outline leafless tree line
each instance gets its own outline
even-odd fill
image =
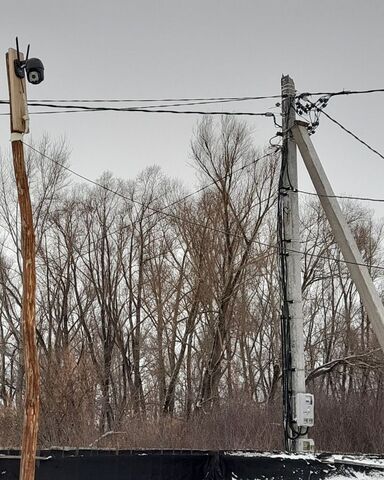
[[[28,149],[27,153],[37,239],[37,334],[41,365],[42,405],[40,443],[88,445],[109,435],[122,438],[135,424],[137,433],[149,421],[161,426],[158,446],[167,446],[165,428],[173,428],[173,437],[179,425],[194,425],[196,438],[203,423],[222,414],[236,416],[236,412],[257,412],[266,419],[265,432],[277,431],[281,416],[279,412],[281,367],[280,338],[280,307],[276,231],[276,208],[279,152],[256,149],[247,125],[226,117],[218,124],[207,118],[197,126],[191,145],[192,158],[202,187],[196,195],[187,195],[180,183],[170,180],[156,167],[147,168],[134,181],[119,180],[107,172],[97,181],[101,186],[74,183],[61,165],[67,165],[68,155],[64,144],[43,139],[35,148],[56,162]],[[302,199],[303,286],[308,386],[319,395],[324,405],[370,402],[378,409],[383,396],[383,359],[366,314],[317,200]],[[20,321],[21,287],[20,229],[14,181],[9,161],[2,157],[0,177],[0,222],[1,226],[0,279],[0,439],[3,444],[17,443],[24,378]],[[383,226],[367,208],[353,202],[343,205],[364,258],[380,292],[382,288],[382,249]],[[243,436],[242,448],[255,446]],[[259,447],[277,447],[275,439]]]

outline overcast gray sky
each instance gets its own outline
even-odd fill
[[[235,96],[248,96],[279,94],[281,73],[292,75],[299,91],[384,88],[383,43],[384,2],[380,0],[211,0],[24,0],[14,1],[2,0],[0,43],[4,55],[18,34],[22,47],[31,42],[31,55],[42,59],[46,68],[46,80],[38,86],[28,85],[28,99],[139,98]],[[95,179],[108,169],[117,176],[131,178],[148,165],[159,164],[167,174],[183,179],[189,187],[194,187],[193,170],[189,165],[189,142],[197,117],[136,113],[82,113],[84,114],[32,116],[31,127],[35,141],[45,132],[54,138],[65,136],[71,149],[71,165],[76,171]],[[313,140],[336,193],[383,197],[384,162],[324,118]],[[383,116],[384,93],[369,96],[341,97],[332,100],[326,111],[384,153]],[[249,118],[256,142],[262,147],[276,131],[270,118]],[[264,111],[274,107],[274,100],[220,106],[214,109]],[[3,152],[9,147],[8,117],[0,116],[0,147]],[[1,98],[8,98],[4,60],[0,61]],[[301,187],[308,190],[309,182],[301,168]],[[384,207],[369,203],[380,215],[384,215]]]

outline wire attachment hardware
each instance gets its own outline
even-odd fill
[[[329,95],[324,95],[314,102],[308,98],[312,95],[308,93],[303,93],[296,97],[295,108],[296,113],[301,116],[304,116],[309,124],[307,128],[309,135],[314,134],[319,124],[320,115],[325,107],[328,105],[329,99],[332,97]]]

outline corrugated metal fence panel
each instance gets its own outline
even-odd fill
[[[236,480],[257,480],[266,479],[283,480],[287,479],[318,480],[329,478],[337,474],[353,478],[357,472],[371,473],[375,471],[384,478],[384,463],[375,465],[372,463],[351,465],[351,462],[334,461],[333,457],[319,456],[293,456],[253,452],[225,452],[149,450],[100,450],[52,449],[39,451],[36,469],[36,480]],[[2,450],[0,454],[0,480],[17,480],[19,473],[19,452],[14,450]]]

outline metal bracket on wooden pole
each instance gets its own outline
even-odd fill
[[[29,125],[26,97],[26,87],[25,80],[17,77],[15,73],[14,62],[17,57],[17,51],[11,48],[6,55],[10,104],[11,137],[15,177],[17,186],[21,223],[21,246],[23,261],[23,270],[22,274],[23,284],[22,313],[23,351],[26,379],[24,407],[24,416],[19,480],[35,480],[35,465],[39,416],[39,367],[36,343],[35,308],[36,275],[35,268],[35,237],[33,223],[32,209],[24,158],[24,152],[22,138],[24,133],[28,133]]]
[[[292,129],[293,136],[298,147],[330,225],[336,241],[342,253],[351,277],[355,284],[372,325],[382,350],[384,351],[384,306],[371,278],[368,270],[358,249],[356,242],[343,214],[308,133],[307,129],[308,123],[297,121]]]
[[[16,76],[14,68],[15,61],[18,60],[18,55],[16,50],[11,48],[7,51],[6,58],[9,90],[10,110],[11,133],[17,133],[22,134],[29,133],[29,119],[27,106],[26,85],[25,78],[22,79]],[[24,60],[24,56],[20,52],[20,60]]]

